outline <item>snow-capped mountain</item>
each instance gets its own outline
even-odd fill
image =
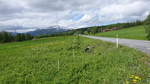
[[[34,36],[41,35],[50,34],[48,35],[53,34],[64,32],[68,30],[64,27],[58,26],[51,26],[49,27],[36,29],[35,31],[26,32]]]

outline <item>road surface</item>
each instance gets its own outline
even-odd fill
[[[119,43],[119,44],[127,46],[131,48],[135,48],[141,51],[150,55],[150,41],[142,40],[135,40],[127,39],[123,39],[117,38],[119,39],[115,38],[101,37],[95,36],[81,35],[81,36],[94,39],[97,39],[110,42],[117,43],[115,44]]]

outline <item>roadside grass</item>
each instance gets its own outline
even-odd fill
[[[114,31],[99,33],[95,35],[99,36],[110,37],[116,37],[117,33],[119,36],[119,38],[123,38],[132,39],[143,40],[147,40],[144,26],[142,25],[143,26],[139,26],[128,28],[123,29]]]
[[[147,64],[149,57],[143,53],[140,52],[134,49],[129,48],[127,47],[121,46],[120,45],[118,49],[113,43],[109,43],[104,41],[95,40],[81,37],[74,36],[71,36],[67,37],[54,37],[38,40],[22,42],[10,43],[0,45],[0,84],[132,84],[130,76],[133,75],[139,76],[142,79],[135,84],[149,84],[150,82],[149,78],[150,74],[150,69],[149,69]],[[85,52],[85,50],[88,46],[93,47],[87,52]]]

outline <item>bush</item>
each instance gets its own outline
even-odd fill
[[[148,40],[150,40],[150,14],[145,21],[145,28],[147,35]]]
[[[21,41],[32,40],[33,38],[33,36],[29,34],[17,34],[15,38],[16,38],[16,41]]]
[[[14,38],[10,33],[6,32],[0,32],[0,41],[1,43],[10,42],[14,41]]]

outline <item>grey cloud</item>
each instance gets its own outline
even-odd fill
[[[123,4],[116,4],[110,5],[105,7],[100,10],[102,16],[106,17],[106,18],[108,17],[112,19],[117,20],[124,19],[124,20],[128,19],[133,20],[131,19],[136,20],[134,19],[132,19],[136,17],[136,19],[141,19],[145,18],[144,14],[145,16],[145,12],[146,13],[150,11],[150,8],[148,7],[150,3],[150,1],[144,0],[142,1],[143,0],[138,0],[136,1],[135,1],[131,3],[127,2],[129,3]],[[146,2],[144,1],[148,1]]]
[[[132,21],[136,20],[140,18],[145,18],[148,14],[150,11],[150,6],[149,8],[150,1],[148,0],[8,0],[0,0],[0,25],[14,25],[33,26],[31,27],[38,26],[49,26],[58,24],[58,25],[70,27],[76,27],[91,26],[95,25],[111,23],[116,22],[121,22]]]
[[[100,0],[37,0],[39,1],[35,0],[33,0],[29,3],[32,9],[33,6],[34,9],[32,10],[36,11],[40,11],[44,12],[43,11],[45,12],[58,11],[75,10],[73,11],[82,10],[87,10],[87,9],[89,10],[94,8],[97,7],[97,8],[105,4],[102,4],[104,1]],[[109,2],[113,0],[105,0],[105,1],[109,1]]]
[[[9,1],[6,1],[6,0],[4,1],[4,0],[0,0],[0,15],[9,15],[9,14],[20,13],[25,9],[22,7],[17,6],[17,4],[15,4],[15,2],[13,4],[15,4],[15,5],[10,4]],[[16,6],[15,5],[16,5]]]

